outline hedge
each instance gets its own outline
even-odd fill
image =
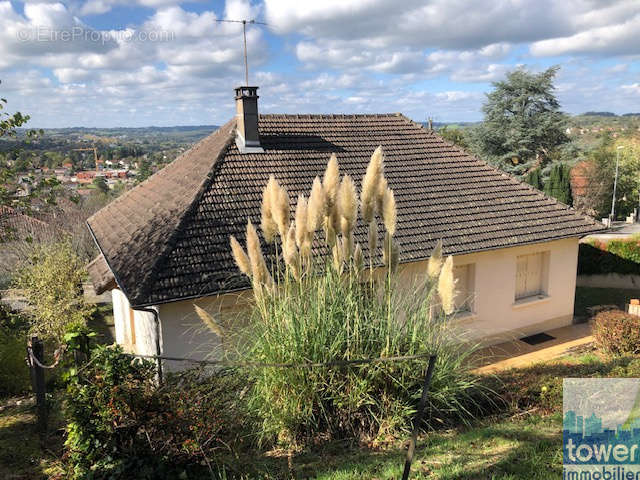
[[[578,274],[588,275],[613,273],[624,274],[640,274],[640,241],[636,238],[629,240],[614,240],[607,242],[601,242],[581,243],[579,247],[578,266]]]

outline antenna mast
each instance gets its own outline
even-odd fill
[[[245,68],[245,86],[249,86],[248,67],[247,41],[246,38],[246,27],[247,23],[252,24],[265,25],[266,27],[267,23],[259,22],[253,19],[249,20],[245,19],[239,20],[228,20],[220,19],[216,22],[235,23],[241,23],[243,27],[244,64]]]

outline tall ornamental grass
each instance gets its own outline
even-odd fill
[[[323,178],[315,178],[309,197],[299,196],[295,208],[291,210],[286,189],[272,175],[263,192],[261,228],[265,241],[274,244],[277,258],[271,269],[267,267],[256,228],[250,221],[247,225],[246,250],[231,236],[231,248],[239,269],[252,280],[254,299],[248,331],[241,334],[240,355],[249,362],[302,364],[391,357],[433,353],[439,355],[429,398],[430,422],[469,415],[477,384],[468,371],[469,356],[475,349],[458,341],[447,328],[447,316],[453,312],[454,286],[452,258],[442,259],[440,244],[434,251],[424,275],[410,287],[400,285],[398,275],[399,246],[395,239],[397,211],[395,197],[384,176],[384,155],[380,146],[372,155],[359,195],[353,180],[347,175],[341,176],[335,155],[330,158]],[[251,369],[250,407],[262,421],[262,440],[269,442],[275,440],[290,446],[312,439],[343,437],[374,438],[405,431],[419,396],[426,364],[419,360],[359,365],[288,368],[271,367]],[[358,220],[368,225],[367,256],[353,237]],[[377,235],[380,220],[384,226],[384,235]],[[377,265],[381,253],[382,265]]]

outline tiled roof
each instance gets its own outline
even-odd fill
[[[30,216],[21,213],[10,207],[4,206],[0,206],[0,242],[15,240],[22,240],[26,237],[41,239],[51,236],[55,233],[55,228],[45,222]]]
[[[288,189],[293,204],[299,193],[308,193],[314,177],[323,173],[330,154],[336,152],[342,173],[349,173],[359,185],[373,150],[382,144],[386,155],[385,174],[397,200],[398,210],[397,238],[401,246],[401,263],[427,258],[438,239],[442,238],[446,254],[460,254],[585,235],[602,228],[599,224],[455,147],[434,133],[398,114],[381,115],[260,115],[259,127],[264,153],[240,154],[234,142],[234,125],[231,121],[165,168],[91,217],[88,223],[116,279],[134,306],[148,305],[236,290],[249,286],[232,263],[228,236],[235,235],[243,242],[247,217],[259,224],[261,191],[271,173]],[[357,234],[364,247],[366,235],[363,227]]]
[[[87,265],[87,271],[96,294],[99,295],[117,286],[113,275],[103,255],[101,254]]]

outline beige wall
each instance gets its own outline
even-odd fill
[[[230,323],[241,322],[246,319],[246,302],[251,296],[250,290],[245,292],[225,294],[193,300],[180,301],[161,305],[159,309],[163,341],[163,355],[167,356],[199,359],[218,358],[221,351],[220,339],[206,327],[197,315],[194,308],[195,304],[207,311],[223,328]],[[167,361],[166,366],[170,369],[180,368],[180,363]]]
[[[578,239],[574,238],[538,244],[503,249],[458,256],[454,257],[454,265],[474,264],[475,277],[474,281],[475,293],[473,312],[453,321],[466,331],[470,339],[482,339],[484,343],[490,344],[571,324],[573,317],[577,265]],[[516,256],[539,252],[548,252],[547,295],[543,298],[534,298],[515,302],[516,275]],[[403,266],[403,276],[411,276],[425,272],[427,262],[418,262]]]
[[[473,312],[453,321],[465,331],[467,336],[490,344],[571,324],[573,316],[577,263],[578,239],[566,239],[551,242],[458,256],[454,257],[454,265],[473,263],[475,297],[473,303]],[[205,327],[194,311],[194,302],[203,308],[222,324],[242,322],[247,317],[243,313],[251,292],[241,292],[165,304],[158,307],[161,323],[163,355],[198,359],[216,358],[220,351],[219,338]],[[515,302],[516,272],[516,256],[537,252],[548,252],[547,296],[528,300]],[[114,312],[117,343],[127,343],[126,310],[129,304],[121,293],[114,293]],[[148,332],[145,346],[136,346],[136,352],[140,347],[153,354],[153,320],[151,315],[143,312],[136,312],[136,330],[140,326],[137,343],[144,330]],[[416,275],[425,275],[427,261],[402,265],[401,276],[406,286]],[[174,369],[186,365],[173,362],[166,362],[167,369]]]
[[[156,336],[155,321],[152,313],[141,311],[131,310],[128,300],[122,291],[115,288],[112,292],[114,320],[116,338],[116,342],[121,345],[126,351],[143,355],[155,355],[156,351],[155,340]]]

